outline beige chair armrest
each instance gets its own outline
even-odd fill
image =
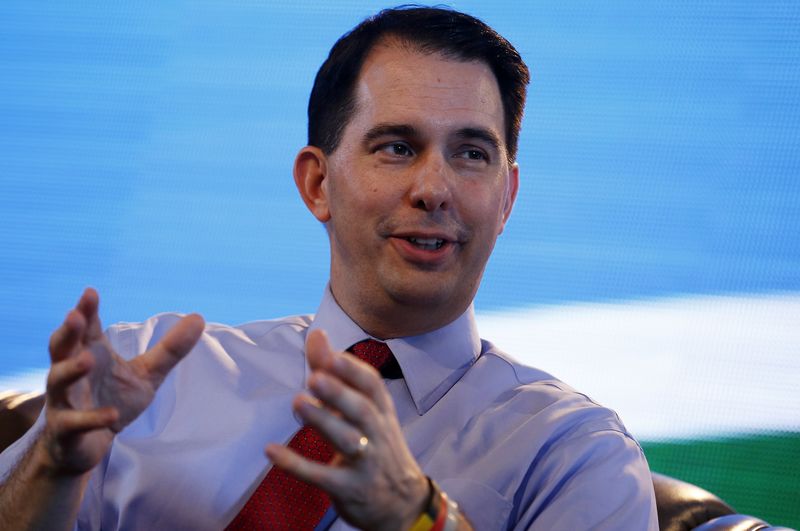
[[[45,399],[43,393],[25,393],[13,391],[0,392],[0,451],[2,451],[23,435],[34,423],[43,408]]]

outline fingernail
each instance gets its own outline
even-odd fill
[[[304,401],[298,405],[297,408],[298,413],[302,415],[307,415],[313,407],[310,403]]]
[[[268,459],[273,460],[274,455],[276,451],[274,447],[276,446],[275,443],[271,443],[266,446],[264,450],[266,455]]]
[[[346,370],[347,366],[347,360],[345,360],[343,355],[340,355],[335,357],[333,364],[334,369],[339,370]]]
[[[302,426],[305,422],[303,414],[307,412],[308,402],[309,397],[303,396],[297,396],[291,410],[296,421]]]
[[[309,384],[310,388],[315,392],[326,392],[328,384],[327,379],[323,374],[319,372],[315,372],[311,379],[310,377]]]

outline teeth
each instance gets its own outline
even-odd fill
[[[421,248],[427,250],[435,250],[440,248],[444,244],[444,240],[436,238],[420,238],[408,237],[408,241]]]

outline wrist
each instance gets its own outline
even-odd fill
[[[28,448],[20,461],[12,470],[10,475],[0,491],[0,528],[27,529],[72,529],[75,524],[76,515],[88,483],[90,474],[64,474],[55,463],[40,435]]]
[[[428,497],[425,505],[417,518],[408,529],[411,531],[455,531],[458,526],[458,507],[456,503],[448,498],[446,494],[438,486],[432,479],[428,477],[429,490]]]
[[[41,433],[35,441],[31,451],[31,461],[32,469],[37,476],[52,478],[58,477],[62,474],[56,460],[50,450],[50,444],[46,433]]]
[[[420,474],[419,480],[415,480],[414,494],[407,498],[413,502],[408,504],[404,513],[401,519],[396,521],[398,525],[397,527],[391,526],[398,531],[407,531],[411,529],[418,518],[427,508],[432,494],[430,481],[428,477]],[[381,529],[386,529],[385,521]]]
[[[62,483],[67,483],[75,481],[80,481],[89,475],[89,471],[73,470],[63,465],[58,455],[54,455],[54,444],[48,438],[46,433],[42,433],[35,441],[30,451],[31,471],[34,476],[50,481]]]

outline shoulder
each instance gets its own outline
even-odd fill
[[[266,342],[277,342],[286,341],[296,344],[298,337],[302,340],[313,318],[313,315],[298,315],[274,319],[253,321],[236,325],[229,325],[211,322],[207,323],[199,344],[218,343],[239,343],[257,345]],[[157,314],[142,322],[120,322],[109,327],[106,332],[113,346],[123,357],[131,357],[145,351],[159,341],[164,334],[182,318],[185,314],[170,312]]]
[[[593,400],[590,396],[575,389],[546,371],[525,365],[487,341],[483,341],[482,355],[475,364],[473,378],[481,382],[481,386],[496,394],[498,404],[502,404],[502,408],[527,413],[529,421],[542,424],[536,430],[543,430],[551,436],[563,441],[572,437],[579,437],[593,432],[609,430],[635,442],[616,413]]]
[[[523,364],[485,340],[481,356],[473,368],[475,383],[482,382],[489,391],[486,410],[497,416],[504,428],[509,430],[508,446],[502,454],[510,458],[509,465],[520,469],[514,504],[509,520],[519,529],[584,528],[604,527],[618,528],[654,529],[654,504],[649,469],[640,445],[627,429],[615,411],[604,406],[545,371]],[[574,507],[582,507],[582,511],[575,512]]]

